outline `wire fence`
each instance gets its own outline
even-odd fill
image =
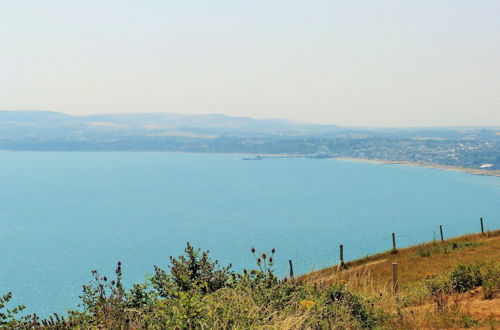
[[[353,241],[347,237],[344,239],[337,239],[327,246],[320,248],[315,248],[314,251],[302,251],[288,254],[286,258],[278,258],[275,264],[276,273],[281,276],[289,276],[290,269],[289,260],[292,260],[294,276],[297,276],[340,264],[340,253],[339,246],[343,244],[343,259],[346,262],[383,252],[389,251],[393,249],[393,243],[392,232],[387,232],[386,236],[377,238],[358,240]],[[394,232],[396,247],[398,249],[429,242],[441,240],[440,224],[438,223],[432,227],[428,224],[415,224],[411,226],[411,231]],[[459,236],[496,230],[500,228],[500,223],[497,221],[479,218],[474,220],[466,220],[456,221],[442,225],[443,235],[444,240]]]

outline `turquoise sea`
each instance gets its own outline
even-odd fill
[[[102,152],[1,152],[0,157],[0,294],[12,290],[15,303],[26,304],[28,313],[46,314],[76,307],[82,284],[90,281],[92,268],[112,276],[117,260],[123,262],[124,276],[127,283],[142,282],[156,264],[167,268],[169,255],[180,255],[187,241],[207,250],[223,264],[232,263],[237,270],[255,265],[250,250],[253,245],[261,252],[276,248],[277,271],[284,276],[288,270],[288,259],[292,259],[297,274],[338,263],[338,244],[344,244],[346,260],[391,248],[391,233],[395,231],[399,247],[439,238],[439,225],[443,224],[445,237],[479,231],[479,218],[484,217],[486,229],[500,228],[500,178],[402,165],[386,165],[352,161],[297,159],[267,159],[260,161],[243,161],[241,155],[227,154],[201,154]]]

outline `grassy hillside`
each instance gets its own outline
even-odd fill
[[[231,271],[231,265],[223,267],[211,260],[208,253],[187,245],[184,255],[171,259],[171,267],[167,270],[154,266],[154,273],[146,282],[127,289],[122,285],[122,266],[119,262],[114,275],[109,277],[92,270],[92,280],[83,287],[80,310],[69,311],[65,318],[57,314],[42,320],[37,315],[18,316],[23,307],[9,306],[10,293],[0,297],[0,327],[22,329],[26,328],[65,329],[73,328],[84,329],[104,328],[109,329],[327,329],[361,329],[486,328],[500,328],[500,230],[480,235],[471,235],[379,254],[347,263],[348,269],[339,271],[333,267],[292,279],[278,279],[273,270],[275,250],[262,253],[252,248],[257,268],[239,273]],[[399,263],[399,292],[395,294],[392,286],[391,271],[392,263]]]
[[[384,297],[377,302],[389,313],[395,313],[399,316],[385,326],[416,328],[479,327],[500,327],[500,230],[482,234],[469,235],[449,239],[444,242],[432,242],[394,251],[389,251],[346,263],[348,269],[339,272],[335,266],[302,276],[297,280],[305,285],[328,286],[337,283],[345,283],[354,292],[371,297]],[[494,278],[486,290],[479,283],[468,290],[457,290],[447,289],[446,284],[450,285],[450,274],[459,273],[460,265],[475,265],[480,272],[491,267]],[[392,287],[392,263],[398,263],[398,299],[394,298]]]
[[[430,276],[452,270],[458,263],[468,263],[480,260],[500,257],[500,230],[485,233],[485,235],[477,234],[469,235],[447,239],[442,243],[438,241],[414,246],[402,249],[398,249],[396,253],[389,251],[345,263],[349,271],[338,273],[336,265],[332,267],[301,276],[298,280],[305,281],[333,281],[340,277],[350,276],[352,272],[369,271],[372,276],[376,276],[379,284],[385,285],[390,282],[392,278],[391,263],[399,263],[399,281],[400,287],[404,288],[407,284],[422,280]]]

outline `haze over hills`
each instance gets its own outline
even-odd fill
[[[320,152],[327,157],[340,156],[395,161],[408,161],[426,164],[438,164],[477,168],[500,169],[500,127],[444,127],[410,128],[356,128],[293,122],[285,119],[255,119],[247,117],[234,117],[220,114],[188,115],[166,113],[122,114],[105,114],[78,116],[48,111],[0,111],[0,150],[75,151],[170,151],[197,152],[221,152],[271,154],[315,155]]]
[[[59,127],[64,128],[77,128],[81,130],[94,130],[99,127],[104,131],[115,130],[127,131],[137,133],[142,130],[145,135],[151,135],[159,131],[164,132],[175,130],[197,131],[201,130],[207,132],[222,134],[227,133],[238,133],[242,134],[251,133],[286,134],[306,134],[331,133],[339,131],[340,127],[333,125],[324,125],[299,123],[283,119],[255,119],[248,117],[236,117],[219,114],[188,115],[169,113],[135,113],[113,114],[101,114],[81,116],[74,116],[58,112],[25,110],[26,111],[0,111],[0,125],[7,130],[26,128],[30,127],[38,129]]]
[[[467,126],[392,128],[376,127],[341,127],[336,125],[304,123],[279,118],[267,119],[256,119],[249,117],[239,117],[217,114],[188,115],[172,113],[133,113],[111,114],[98,114],[78,116],[52,111],[24,110],[8,111],[0,110],[0,124],[4,130],[12,130],[31,127],[38,129],[60,127],[70,127],[82,129],[88,129],[100,127],[106,130],[131,130],[144,129],[148,132],[158,130],[184,129],[188,130],[211,130],[211,132],[240,134],[251,133],[287,134],[292,135],[301,134],[305,135],[334,134],[348,131],[379,132],[399,132],[403,130],[410,132],[440,130],[470,130],[485,129],[500,130],[500,126]]]

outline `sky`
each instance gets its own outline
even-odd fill
[[[296,121],[353,126],[434,126],[457,125],[500,125],[500,0],[470,0],[346,0],[342,1],[248,0],[175,1],[81,0],[62,1],[46,0],[0,0],[0,110],[32,109],[50,110],[79,115],[95,113],[162,112],[189,114],[215,113],[260,118],[285,118]]]

